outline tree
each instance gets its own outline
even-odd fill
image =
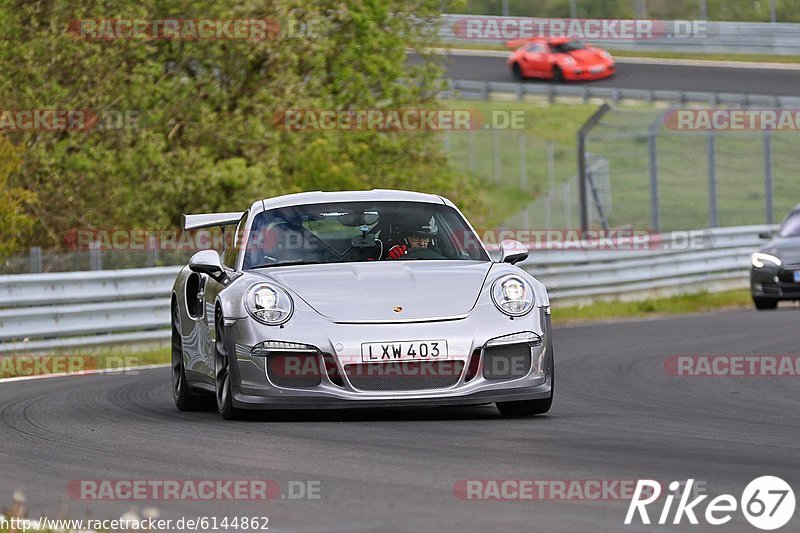
[[[26,213],[26,208],[33,206],[36,199],[35,194],[21,188],[9,187],[8,183],[10,175],[18,171],[20,166],[20,149],[13,145],[0,133],[0,258],[9,255],[22,249],[28,241],[36,221],[30,214]]]
[[[401,187],[452,195],[462,207],[481,207],[475,183],[452,173],[433,133],[384,133],[373,131],[295,132],[273,127],[274,112],[287,109],[368,109],[435,108],[441,70],[436,59],[412,65],[406,61],[407,49],[435,41],[436,0],[294,0],[227,2],[180,0],[138,0],[54,2],[18,0],[0,6],[0,67],[0,98],[5,109],[55,109],[88,110],[102,117],[139,114],[129,128],[55,132],[27,131],[9,133],[10,140],[25,149],[20,170],[11,175],[12,184],[37,195],[35,242],[58,245],[64,233],[73,228],[162,228],[178,226],[181,213],[240,209],[254,199],[310,189],[361,189],[377,187]],[[280,31],[263,40],[88,40],[69,32],[79,19],[270,19]]]

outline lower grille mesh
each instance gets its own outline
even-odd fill
[[[531,347],[527,344],[504,345],[484,349],[483,368],[483,375],[486,380],[504,380],[521,378],[526,376],[530,372],[532,360],[531,353]]]
[[[448,388],[457,383],[463,371],[464,361],[442,361],[430,362],[423,362],[400,362],[356,364],[345,365],[345,371],[353,387],[366,391],[403,391]]]

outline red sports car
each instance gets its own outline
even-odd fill
[[[563,81],[596,80],[610,77],[615,74],[615,62],[610,53],[577,40],[566,38],[537,38],[532,39],[509,41],[506,46],[517,49],[508,57],[508,63],[516,79],[535,78],[552,79],[559,83]]]

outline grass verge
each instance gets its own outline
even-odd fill
[[[141,350],[128,347],[118,347],[90,349],[83,349],[70,351],[60,350],[45,354],[8,354],[0,356],[0,379],[5,378],[64,373],[76,373],[104,369],[118,369],[157,364],[167,364],[170,360],[170,348],[166,346],[154,346]]]
[[[753,304],[748,290],[738,290],[715,293],[702,292],[655,299],[628,302],[620,301],[597,302],[583,306],[570,306],[562,307],[555,303],[552,308],[552,318],[555,325],[564,325],[573,323],[594,322],[620,318],[642,318],[697,313],[709,311],[750,308]]]

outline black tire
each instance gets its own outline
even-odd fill
[[[520,65],[517,63],[513,63],[512,68],[512,73],[515,79],[520,80],[520,81],[524,79]]]
[[[172,386],[173,396],[177,410],[185,412],[203,410],[207,409],[208,405],[208,396],[193,392],[186,379],[185,370],[183,361],[182,340],[180,332],[180,318],[177,304],[173,302],[172,307],[172,338],[171,342],[172,376]]]
[[[548,350],[550,354],[551,362],[551,392],[550,397],[545,399],[502,402],[497,402],[496,406],[502,417],[515,418],[546,414],[551,408],[554,396],[555,380],[554,361],[554,357],[551,339],[548,343]]]
[[[754,295],[753,299],[755,306],[758,310],[773,310],[777,309],[779,303],[777,299],[772,298],[756,297]]]
[[[216,332],[215,353],[215,395],[217,408],[220,415],[226,420],[235,420],[241,418],[242,414],[241,410],[235,408],[233,404],[231,382],[231,369],[229,356],[225,336],[224,322],[221,312],[217,309],[215,321]]]
[[[563,72],[560,67],[554,65],[553,70],[553,81],[556,83],[562,83],[565,81]]]

